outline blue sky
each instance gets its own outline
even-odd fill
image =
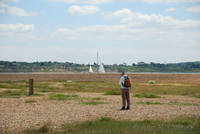
[[[102,62],[106,64],[119,64],[125,62],[129,64],[136,63],[141,61],[148,62],[172,63],[173,62],[200,61],[200,0],[0,0],[0,60],[19,61],[25,61],[29,62],[38,61],[67,61],[79,63],[92,63],[96,61],[96,55],[97,51],[100,53]]]

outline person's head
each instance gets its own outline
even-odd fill
[[[123,72],[122,71],[121,76],[125,75],[125,72]]]

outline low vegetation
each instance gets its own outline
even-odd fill
[[[52,133],[53,131],[53,129],[51,127],[51,123],[49,122],[45,123],[39,128],[37,129],[28,129],[24,131],[24,134],[43,134]]]
[[[35,103],[37,101],[35,100],[25,100],[25,103]]]
[[[147,83],[150,84],[154,84],[157,83],[153,80],[151,80]]]
[[[200,104],[192,103],[186,103],[174,102],[170,102],[169,105],[177,105],[190,106],[200,106]]]
[[[88,101],[84,102],[81,102],[81,104],[90,105],[94,105],[103,104],[107,104],[107,102],[103,102],[95,101]]]
[[[53,94],[49,96],[49,99],[52,100],[60,100],[58,101],[63,100],[68,100],[76,98],[78,98],[78,95],[72,94],[73,95],[66,94],[68,95],[62,94]]]
[[[102,100],[104,98],[97,97],[95,97],[90,99],[94,100]]]
[[[61,93],[66,92],[70,93],[77,92],[88,92],[103,93],[106,95],[120,95],[120,88],[118,84],[119,83],[109,82],[104,82],[98,81],[94,82],[80,81],[79,82],[73,81],[67,82],[67,80],[61,80],[57,81],[34,81],[34,86],[35,92],[40,93],[38,92],[45,93],[52,93],[50,92],[57,93]],[[160,83],[156,82],[155,84],[141,83],[136,82],[132,84],[133,86],[130,91],[134,93],[133,95],[134,97],[143,98],[159,98],[161,94],[162,95],[180,95],[194,97],[200,98],[200,85],[198,84],[186,83]],[[19,90],[19,92],[23,92],[17,96],[24,95],[24,91],[28,90],[27,82],[25,81],[14,81],[16,82],[10,81],[6,81],[4,82],[0,82],[0,89],[3,88],[4,90],[7,89],[11,91],[14,90]],[[0,96],[4,96],[5,95],[1,95],[5,93],[1,92],[0,91]]]
[[[149,93],[151,94],[145,93],[140,93],[142,94],[138,93],[133,94],[133,97],[144,98],[160,98],[162,97],[154,94]]]
[[[14,91],[10,90],[6,90],[2,92],[0,92],[0,97],[5,98],[20,98],[21,95],[26,95],[26,92],[24,91]]]
[[[125,134],[123,133],[130,134],[168,134],[172,133],[181,134],[195,134],[200,133],[200,118],[189,117],[181,118],[176,118],[170,121],[152,120],[135,121],[117,120],[112,119],[107,117],[104,117],[97,120],[93,120],[81,122],[77,122],[69,124],[65,124],[60,128],[56,130],[52,131],[52,130],[49,125],[45,125],[38,129],[26,130],[24,134],[44,133],[61,134],[110,134]]]
[[[154,105],[159,105],[163,103],[157,102],[152,102],[146,101],[148,102],[138,102],[135,104],[141,104]]]
[[[89,68],[89,64],[79,64],[68,62],[50,62],[52,61],[46,62],[36,62],[30,63],[24,62],[20,62],[12,61],[14,62],[4,61],[0,61],[0,72],[64,72],[68,71],[79,72],[87,72]],[[197,62],[193,62],[173,63],[164,64],[160,63],[156,63],[150,62],[152,63],[138,62],[137,64],[133,63],[132,65],[127,65],[126,63],[122,64],[104,65],[106,71],[117,72],[127,71],[130,72],[200,72],[200,62],[198,61]],[[95,71],[97,69],[97,65],[96,63],[92,66]]]
[[[103,94],[105,95],[120,95],[120,92],[118,91],[108,91]]]

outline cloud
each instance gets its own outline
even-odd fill
[[[192,7],[185,9],[189,12],[198,13],[200,13],[200,5]]]
[[[50,1],[61,2],[69,4],[102,4],[114,2],[142,2],[140,1],[147,3],[191,3],[200,2],[200,0],[52,0]]]
[[[6,4],[0,3],[0,11],[3,11],[1,12],[0,13],[6,13],[19,16],[35,16],[38,14],[35,12],[26,12],[24,9],[12,6],[10,6]]]
[[[132,12],[131,10],[127,9],[123,9],[109,14],[107,14],[109,17],[118,18],[119,18],[121,23],[128,24],[132,26],[143,26],[160,27],[165,27],[170,28],[168,27],[177,28],[186,28],[199,27],[200,25],[200,20],[179,20],[174,18],[170,16],[165,16],[158,14],[151,14],[151,15],[139,13]],[[106,15],[105,13],[104,16],[106,16]]]
[[[114,0],[54,0],[52,1],[58,2],[62,2],[70,4],[99,4],[112,2]]]
[[[177,11],[176,10],[176,8],[168,8],[164,11],[169,12]]]
[[[25,41],[33,39],[37,38],[36,37],[34,34],[34,24],[26,24],[19,23],[15,24],[0,24],[0,36],[1,44],[2,44],[6,42],[13,42],[11,43],[16,42],[14,43],[18,42]]]
[[[194,2],[200,2],[200,0],[143,0],[144,2],[146,2],[146,3],[194,3]],[[132,0],[130,0],[131,2]],[[134,0],[133,0],[134,1]]]
[[[116,25],[91,25],[74,28],[64,27],[60,27],[52,36],[53,39],[64,41],[68,40],[73,41],[95,41],[93,42],[102,41],[110,42],[116,41],[129,42],[133,41],[134,42],[146,42],[148,47],[148,42],[155,42],[159,44],[164,44],[176,46],[179,45],[186,46],[199,45],[200,39],[200,20],[182,20],[176,19],[170,16],[165,16],[158,14],[148,14],[136,13],[128,9],[123,9],[107,14],[110,19],[119,19],[120,24]]]
[[[0,2],[20,2],[20,0],[0,0]]]
[[[33,32],[34,30],[34,25],[32,24],[25,24],[20,23],[16,24],[0,24],[0,32]]]
[[[95,6],[79,6],[76,5],[72,6],[68,8],[68,12],[71,14],[78,14],[82,15],[93,14],[99,11],[99,8]]]
[[[0,13],[5,13],[5,9],[0,9]]]

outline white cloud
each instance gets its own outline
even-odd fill
[[[1,13],[8,13],[13,15],[22,16],[35,16],[38,14],[35,12],[26,12],[24,9],[12,6],[10,6],[6,4],[0,3],[0,10],[4,11],[2,12],[0,12]]]
[[[33,39],[37,38],[36,37],[34,34],[34,25],[32,24],[25,24],[19,23],[17,24],[0,24],[0,36],[1,44],[3,44],[5,42],[16,42],[14,43],[18,42],[25,41]]]
[[[126,16],[130,16],[134,14],[133,13],[131,10],[127,9],[121,9],[123,10],[119,10],[113,13],[113,16],[118,17]]]
[[[32,12],[27,12],[23,10],[25,9],[14,7],[10,7],[8,8],[7,9],[8,13],[11,14],[19,16],[36,16],[37,14],[38,13]]]
[[[58,2],[62,2],[70,4],[99,4],[112,2],[114,0],[52,0]]]
[[[5,13],[5,9],[0,9],[0,13]]]
[[[17,24],[0,24],[0,32],[17,32],[15,33],[20,32],[33,32],[34,30],[34,25],[32,24],[23,24],[19,23]]]
[[[144,2],[151,3],[187,3],[200,2],[200,0],[143,0]],[[130,1],[131,1],[132,0],[130,0]]]
[[[192,7],[185,9],[189,12],[200,13],[200,5]]]
[[[177,11],[176,10],[176,8],[168,8],[164,11],[169,12]]]
[[[8,8],[9,6],[5,4],[1,3],[0,4],[0,8]]]
[[[139,13],[132,12],[131,10],[127,9],[123,9],[118,11],[117,11],[113,13],[108,14],[109,17],[113,17],[118,18],[120,19],[121,23],[128,24],[132,26],[139,26],[164,27],[182,28],[186,28],[199,27],[200,25],[200,20],[179,20],[174,18],[170,16],[165,16],[158,14],[151,14],[151,15]]]
[[[147,15],[149,14],[136,13],[128,9],[124,9],[108,14],[108,18],[118,18],[121,24],[115,25],[92,25],[75,28],[71,28],[65,27],[59,28],[56,33],[51,37],[60,40],[69,40],[80,41],[84,40],[95,41],[101,41],[112,42],[113,40],[118,41],[122,41],[126,42],[127,41],[132,42],[130,41],[143,42],[141,41],[148,42],[157,42],[158,44],[179,45],[186,46],[190,46],[194,45],[195,46],[199,45],[200,39],[200,20],[179,20],[174,18],[170,16],[165,16],[158,14],[153,14]]]
[[[99,8],[95,6],[79,6],[76,5],[72,6],[68,8],[68,12],[71,14],[81,14],[82,15],[93,14],[99,11]]]
[[[135,2],[139,1],[140,2],[142,1],[146,3],[191,3],[200,2],[200,0],[50,0],[52,1],[59,2],[63,2],[69,4],[101,4],[115,2]]]
[[[20,0],[0,0],[0,2],[20,2]]]

